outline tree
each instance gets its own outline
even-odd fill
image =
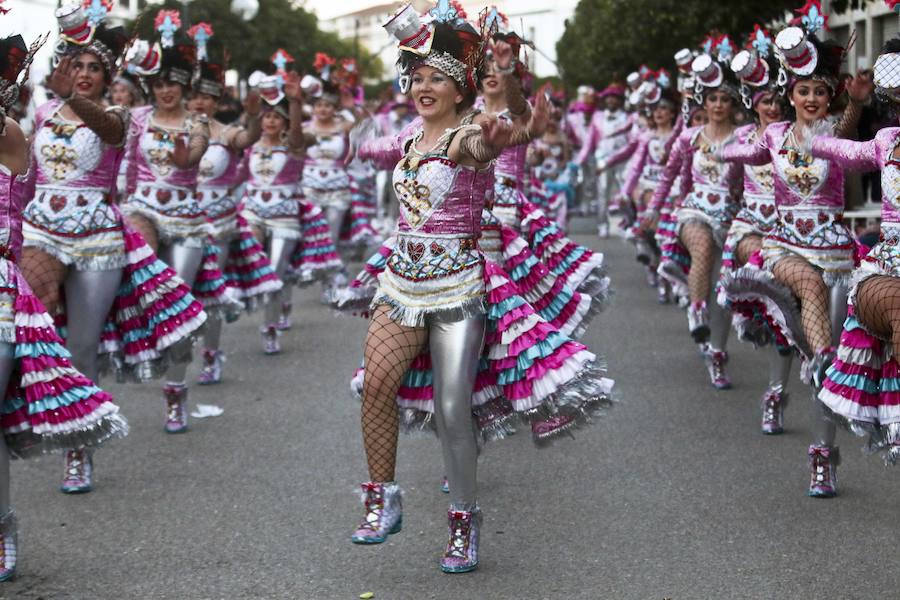
[[[325,52],[337,58],[354,57],[353,43],[342,40],[332,33],[320,31],[316,16],[298,7],[290,0],[266,0],[260,3],[259,13],[251,22],[245,22],[230,10],[231,0],[195,0],[189,4],[189,19],[192,24],[202,21],[211,23],[218,39],[229,52],[229,66],[245,76],[255,70],[270,72],[272,68],[270,57],[279,48],[283,48],[295,58],[294,69],[310,73],[316,52]],[[184,31],[189,27],[185,16],[184,5],[176,0],[166,0],[162,3],[148,6],[132,25],[132,29],[143,39],[153,39],[153,21],[157,11],[164,8],[181,10]],[[370,65],[370,72],[381,73],[377,57],[372,57],[362,48],[358,58],[361,65]]]
[[[764,23],[783,14],[786,6],[784,0],[755,0],[751,2],[715,2],[708,0],[581,0],[561,39],[557,44],[557,54],[564,81],[570,89],[582,84],[600,85],[617,78],[622,79],[641,64],[671,69],[674,65],[673,56],[681,47],[696,48],[712,29],[729,34],[736,45],[742,45],[755,23]]]

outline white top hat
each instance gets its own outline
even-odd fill
[[[386,31],[400,42],[400,50],[406,50],[424,56],[430,52],[433,41],[433,27],[423,24],[418,12],[409,3],[399,9],[383,26]]]
[[[776,50],[783,66],[789,71],[798,76],[807,76],[813,73],[816,67],[818,59],[818,54],[814,45],[808,40],[806,32],[800,27],[792,26],[785,29],[778,33],[775,40]]]
[[[674,59],[679,70],[685,73],[689,72],[693,57],[692,53],[688,48],[683,48],[674,54]]]
[[[721,67],[708,54],[701,54],[694,59],[691,65],[691,69],[696,81],[706,87],[712,88],[720,86],[724,80],[724,74]]]
[[[138,39],[132,44],[127,53],[125,58],[126,64],[126,69],[130,72],[140,76],[147,76],[154,75],[159,72],[161,64],[161,48],[158,42],[151,46],[147,41]]]
[[[262,99],[272,106],[277,105],[285,96],[281,84],[281,79],[276,75],[269,75],[261,78],[258,82],[257,88]]]
[[[760,87],[766,85],[769,81],[769,68],[767,62],[760,59],[756,51],[741,50],[734,58],[731,62],[730,67],[735,74],[742,82],[754,87]]]
[[[626,81],[629,87],[633,88],[639,85],[641,81],[641,75],[637,72],[632,72],[627,76]]]
[[[80,4],[68,4],[62,6],[55,11],[55,16],[57,19],[60,29],[60,37],[70,43],[78,45],[83,45],[88,44],[92,40],[95,29],[89,22],[83,8]]]

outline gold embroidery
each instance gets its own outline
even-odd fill
[[[77,152],[73,149],[61,144],[54,144],[41,146],[41,153],[44,159],[46,165],[50,171],[50,176],[55,180],[61,180],[65,178],[67,174],[75,169],[75,161],[77,157]]]

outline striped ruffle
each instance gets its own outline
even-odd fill
[[[322,209],[306,200],[300,200],[301,238],[291,258],[288,277],[291,281],[303,286],[311,284],[316,281],[327,280],[343,269],[343,265],[330,232],[328,222]]]
[[[243,217],[237,216],[238,236],[229,243],[229,253],[225,268],[225,277],[228,283],[248,310],[254,309],[260,302],[264,302],[272,294],[281,290],[283,286],[262,246]]]
[[[24,456],[68,449],[96,446],[111,438],[125,436],[128,432],[128,425],[110,396],[72,366],[70,354],[56,333],[53,320],[13,265],[9,263],[0,266],[11,270],[10,278],[16,282],[15,315],[15,348],[16,368],[12,375],[0,411],[0,422],[7,445],[14,456]]]
[[[192,288],[192,292],[195,298],[202,303],[204,309],[207,314],[228,322],[236,321],[243,310],[243,306],[235,289],[230,286],[224,274],[219,268],[219,258],[221,251],[215,239],[208,238],[203,249],[203,258]]]

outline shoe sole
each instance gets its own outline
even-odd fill
[[[463,567],[447,567],[441,564],[441,571],[448,574],[454,574],[465,573],[473,571],[477,568],[477,563],[471,566]]]
[[[396,534],[402,531],[402,517],[397,523],[388,533],[388,534],[382,537],[363,537],[351,536],[351,542],[355,544],[364,545],[372,545],[384,543],[390,535]]]
[[[837,492],[816,492],[811,490],[807,492],[807,496],[813,498],[822,498],[826,499],[836,497]]]
[[[14,578],[16,574],[16,571],[17,570],[13,569],[7,573],[3,574],[0,574],[0,582],[5,582],[10,580]]]
[[[74,495],[80,494],[84,494],[88,493],[92,491],[92,486],[88,486],[84,487],[60,487],[60,491],[65,494]]]
[[[759,430],[765,435],[778,435],[783,434],[784,430],[785,429],[782,428],[778,429],[770,429],[772,430],[763,429]]]
[[[185,426],[177,429],[171,429],[167,427],[164,429],[166,433],[171,434],[179,434],[187,432],[189,427]]]
[[[221,383],[221,379],[217,380],[211,381],[202,381],[198,380],[197,384],[201,386],[203,386],[216,385]]]

